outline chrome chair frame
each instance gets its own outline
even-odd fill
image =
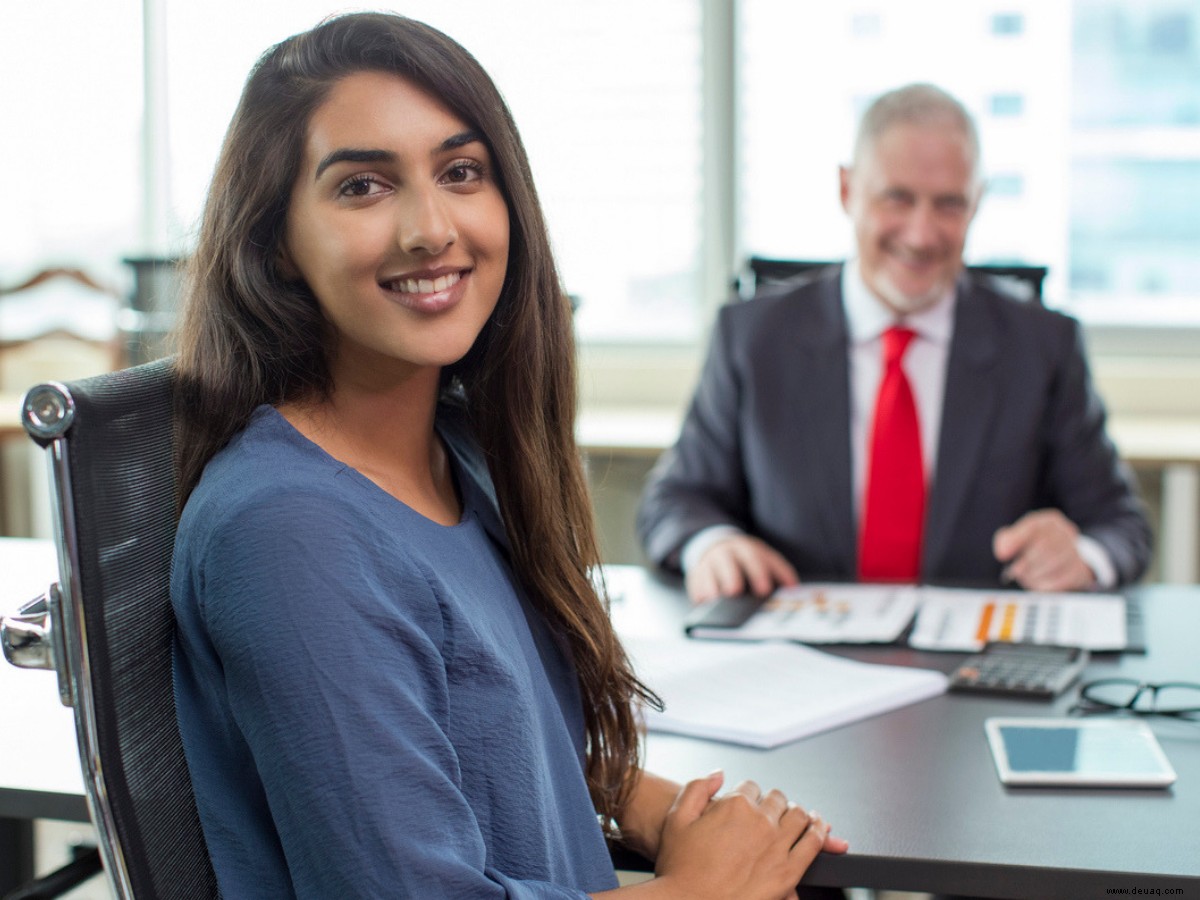
[[[171,442],[172,361],[162,360],[68,384],[45,383],[28,391],[21,414],[27,433],[46,450],[59,581],[0,625],[0,643],[8,660],[18,666],[56,670],[61,702],[73,708],[84,786],[105,872],[118,900],[152,897],[216,898],[218,894],[195,809],[170,697],[170,617],[167,578],[175,512]],[[143,448],[141,428],[147,429],[144,453],[153,455],[155,470],[143,478],[137,466],[120,471],[120,449],[107,450],[107,444]],[[134,645],[153,659],[155,685],[147,687],[143,664],[120,657],[121,649]],[[146,698],[155,706],[135,733],[123,713]],[[142,507],[139,491],[153,483],[153,502]]]

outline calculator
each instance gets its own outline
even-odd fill
[[[949,691],[998,694],[1035,699],[1051,699],[1067,688],[1081,673],[1088,661],[1088,651],[1082,648],[1005,642],[989,642],[982,651],[969,657],[950,675]]]

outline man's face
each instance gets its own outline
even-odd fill
[[[900,315],[918,312],[932,305],[950,290],[962,266],[962,255],[968,229],[976,211],[980,193],[969,141],[960,128],[949,123],[924,125],[896,124],[882,133],[851,169],[841,169],[841,203],[853,222],[862,275],[867,287],[886,305]]]

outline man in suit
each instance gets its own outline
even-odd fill
[[[879,96],[863,115],[851,165],[840,170],[842,204],[854,226],[857,255],[813,278],[764,289],[753,300],[721,309],[700,381],[676,446],[664,455],[649,477],[638,514],[639,537],[653,563],[685,572],[689,594],[698,601],[749,590],[761,594],[803,578],[1019,585],[1034,590],[1100,589],[1129,583],[1142,575],[1150,557],[1150,530],[1131,481],[1105,431],[1105,411],[1091,383],[1078,322],[1031,301],[1018,300],[965,273],[961,253],[982,192],[974,121],[957,100],[932,85],[911,85]]]

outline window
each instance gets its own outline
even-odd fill
[[[510,102],[528,148],[567,288],[582,300],[576,322],[584,344],[628,347],[672,343],[692,354],[711,322],[726,256],[842,257],[852,251],[851,233],[838,200],[837,165],[848,160],[856,118],[874,94],[908,80],[931,80],[955,92],[979,117],[989,189],[966,250],[972,263],[1006,260],[1048,265],[1047,300],[1094,322],[1200,323],[1200,269],[1190,261],[1200,237],[1194,214],[1200,195],[1200,10],[1195,0],[918,0],[815,4],[776,0],[513,0],[499,15],[491,0],[410,0],[403,11],[449,32],[479,57]],[[218,147],[247,71],[266,46],[317,22],[336,8],[326,0],[113,0],[109,2],[9,0],[0,39],[0,116],[29,126],[21,139],[0,142],[0,285],[49,265],[79,265],[121,287],[132,282],[123,258],[151,252],[188,253]],[[142,10],[161,11],[162,33],[166,120],[143,119]],[[161,184],[144,175],[143,121],[155,127],[167,162]]]
[[[991,20],[991,30],[994,35],[1006,37],[1020,35],[1024,30],[1024,18],[1020,13],[1006,12],[999,12],[992,15]]]
[[[79,267],[107,284],[124,289],[131,280],[121,257],[139,251],[142,201],[141,162],[141,0],[113,0],[105,3],[77,2],[4,3],[0,36],[0,115],[5,131],[0,153],[0,285],[12,285],[47,267]]]
[[[993,94],[988,99],[988,108],[992,116],[999,117],[1018,117],[1024,112],[1024,98],[1019,94]]]
[[[860,37],[873,36],[878,36],[881,32],[881,16],[877,13],[860,13],[852,16],[851,21],[851,33]]]
[[[998,197],[1011,198],[1019,197],[1024,191],[1024,178],[1018,173],[995,173],[988,178],[987,185],[987,194],[990,199]]]
[[[1200,11],[1191,0],[1093,0],[1077,4],[1072,36],[1072,115],[1069,286],[1081,309],[1097,321],[1158,323],[1199,322],[1196,299],[1200,292],[1200,223],[1196,216],[1200,195]]]

